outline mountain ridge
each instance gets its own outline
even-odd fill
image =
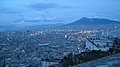
[[[84,17],[74,22],[67,24],[70,25],[94,25],[107,24],[120,24],[120,22],[118,21],[108,19],[102,18],[90,18]]]

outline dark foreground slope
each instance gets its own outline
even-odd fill
[[[92,67],[119,67],[120,65],[120,53],[118,54],[117,54],[110,56],[99,59],[95,60],[85,63],[74,66],[72,67],[89,67],[87,66]]]

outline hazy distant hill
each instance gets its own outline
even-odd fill
[[[102,28],[106,29],[110,28],[114,28],[115,26],[119,26],[120,28],[120,22],[118,21],[117,21],[106,19],[101,18],[103,19],[100,18],[88,18],[84,17],[74,22],[64,25],[65,26],[61,28],[64,29],[73,29],[77,30],[75,29],[84,30],[97,29],[101,29]]]
[[[81,18],[81,19],[67,25],[95,25],[108,24],[120,24],[120,22],[112,20],[106,19],[94,18],[88,18],[85,17]]]
[[[59,23],[55,24],[51,24],[39,25],[33,25],[29,26],[25,25],[27,26],[23,25],[13,25],[15,24],[7,25],[0,25],[0,31],[18,31],[31,30],[37,30],[46,29],[50,29],[58,27],[63,25],[65,24]]]
[[[118,26],[120,29],[120,22],[118,21],[111,20],[107,19],[95,18],[88,18],[84,17],[74,22],[67,24],[59,24],[61,23],[53,24],[39,25],[24,26],[16,25],[0,25],[0,30],[8,30],[6,31],[11,30],[36,30],[45,29],[43,30],[48,29],[71,29],[78,30],[76,29],[83,30],[94,29],[107,28],[105,29],[111,28],[111,29],[115,27],[116,26]]]

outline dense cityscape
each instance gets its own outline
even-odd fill
[[[78,55],[84,52],[88,52],[88,53],[94,50],[99,50],[105,52],[109,55],[109,49],[117,47],[116,46],[114,41],[116,38],[120,38],[116,34],[108,33],[111,32],[112,31],[111,28],[108,28],[107,28],[108,31],[105,30],[107,29],[90,30],[69,30],[54,29],[48,30],[30,31],[31,30],[23,31],[14,31],[0,32],[0,54],[1,66],[5,66],[3,65],[10,67],[20,66],[24,67],[28,66],[37,67],[35,66],[42,67],[48,67],[51,65],[56,64],[59,66],[65,64],[63,63],[64,57],[65,57],[72,53],[73,56]],[[115,31],[119,30],[119,26],[118,25],[117,29],[115,25],[114,31],[117,30]],[[118,33],[119,36],[119,32],[115,32]],[[109,32],[109,29],[111,30]]]

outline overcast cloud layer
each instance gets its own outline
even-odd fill
[[[0,0],[0,24],[31,24],[29,23],[34,24],[32,23],[38,24],[42,24],[65,23],[69,23],[79,19],[82,17],[96,17],[107,18],[114,19],[120,21],[120,0]]]

